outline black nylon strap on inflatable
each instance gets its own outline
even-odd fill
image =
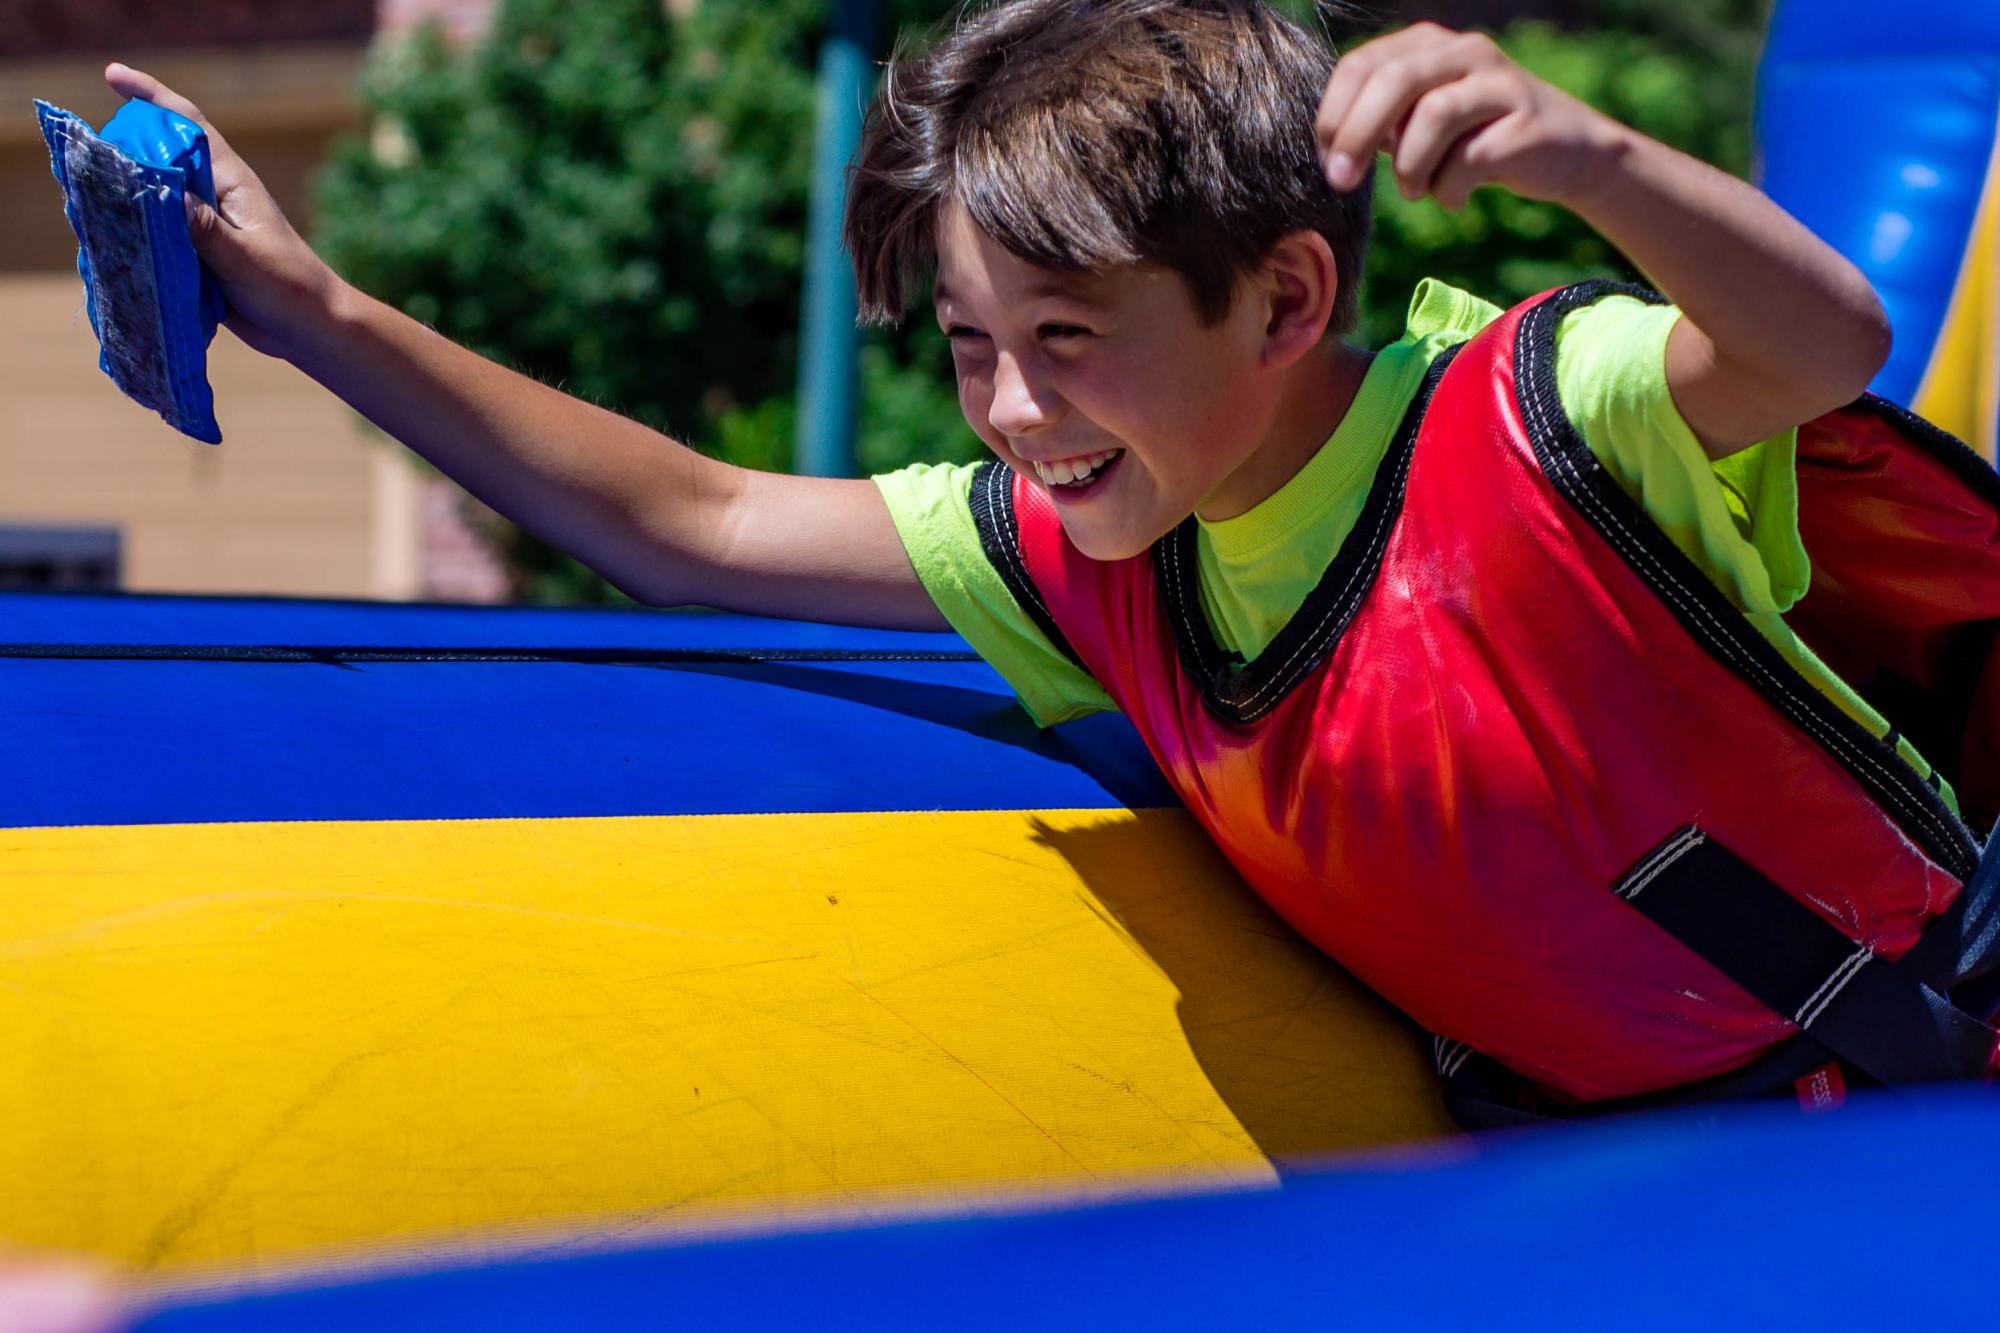
[[[1977,1079],[1985,1074],[1994,1048],[1995,1031],[1954,1004],[1944,989],[1954,981],[1963,957],[1950,921],[1971,921],[1972,893],[1941,920],[1947,943],[1936,946],[1938,974],[1925,975],[1933,950],[1924,950],[1914,961],[1893,962],[1857,944],[1696,826],[1689,825],[1667,840],[1615,885],[1613,890],[1653,922],[1830,1051],[1885,1084]],[[1991,918],[1989,905],[1978,920]]]

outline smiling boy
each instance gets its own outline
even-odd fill
[[[1982,1016],[1885,1020],[1985,966],[1960,950],[1922,974],[1890,964],[1961,895],[1979,853],[1946,782],[1783,619],[1808,584],[1795,453],[1831,477],[1891,450],[1902,512],[1972,515],[1933,552],[1956,559],[1957,625],[2000,615],[2000,531],[1984,484],[1920,462],[1922,425],[1879,413],[1825,417],[1858,396],[1887,354],[1887,324],[1861,275],[1750,187],[1621,127],[1519,70],[1489,40],[1419,24],[1342,58],[1255,0],[1014,1],[969,14],[932,46],[891,62],[856,165],[846,231],[866,316],[894,321],[928,278],[967,420],[997,461],[851,481],[746,473],[480,359],[341,283],[295,235],[240,158],[213,141],[219,210],[189,203],[198,250],[226,289],[240,336],[295,363],[483,499],[648,602],[965,634],[1043,724],[1111,706],[1129,715],[1184,800],[1252,884],[1302,931],[1436,1033],[1446,1073],[1490,1072],[1470,1101],[1549,1107],[1636,1097],[1758,1068],[1882,1078],[1976,1075],[1993,1052]],[[1676,304],[1580,289],[1507,312],[1432,282],[1414,296],[1407,336],[1374,355],[1350,345],[1377,150],[1406,192],[1456,204],[1487,182],[1571,206],[1626,252]],[[1847,599],[1820,618],[1852,665],[1905,630]],[[1868,504],[1821,487],[1836,584],[1862,586],[1839,561]],[[1702,933],[1719,884],[1741,935],[1767,933],[1746,964]],[[198,115],[148,76],[113,65],[113,88]],[[1965,754],[1991,747],[1983,693],[1960,722]]]

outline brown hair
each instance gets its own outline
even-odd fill
[[[861,315],[870,322],[895,322],[936,261],[935,228],[940,206],[955,198],[982,230],[1022,261],[1056,270],[1096,272],[1133,262],[1157,265],[1183,275],[1200,318],[1211,326],[1227,314],[1238,279],[1258,267],[1282,235],[1300,229],[1320,232],[1332,249],[1340,282],[1329,330],[1342,335],[1356,324],[1360,272],[1370,220],[1369,188],[1338,194],[1323,179],[1314,140],[1314,116],[1335,59],[1328,45],[1258,0],[1012,0],[964,15],[932,46],[894,55],[868,114],[850,185],[844,239],[854,262]]]

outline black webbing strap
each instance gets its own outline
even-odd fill
[[[1763,1099],[1777,1093],[1793,1094],[1796,1082],[1835,1061],[1834,1055],[1812,1037],[1800,1034],[1746,1067],[1716,1077],[1646,1095],[1586,1104],[1560,1104],[1540,1088],[1491,1057],[1439,1039],[1436,1064],[1444,1084],[1443,1100],[1455,1123],[1471,1130],[1545,1124],[1582,1117],[1688,1107],[1721,1102]],[[1856,1072],[1848,1082],[1871,1081]]]
[[[1664,841],[1621,878],[1615,890],[1723,971],[1744,966],[1766,979],[1754,987],[1732,971],[1760,1000],[1793,1015],[1818,992],[1818,1013],[1809,1027],[1744,1068],[1704,1081],[1613,1102],[1566,1106],[1490,1057],[1449,1039],[1434,1038],[1433,1051],[1449,1113],[1469,1130],[1538,1124],[1584,1116],[1794,1094],[1801,1081],[1843,1056],[1849,1085],[1983,1077],[1995,1034],[1986,1025],[2000,1009],[2000,827],[1986,841],[1978,866],[1949,910],[1931,922],[1917,944],[1893,963],[1872,955],[1855,964],[1856,946],[1698,829],[1690,826]],[[1874,1061],[1886,1078],[1836,1046],[1860,1027],[1866,1052],[1901,1042],[1913,1019],[1917,1047],[1905,1058]],[[1884,1016],[1857,1012],[1869,993],[1895,991]],[[1804,948],[1779,948],[1777,965],[1767,969],[1766,947],[1793,936],[1803,935]],[[1831,995],[1843,970],[1851,973],[1837,996]],[[1780,920],[1763,914],[1775,904]]]
[[[1980,860],[1952,907],[1929,925],[1916,945],[1897,964],[1929,980],[1933,986],[1948,991],[1959,1008],[1990,1023],[2000,1011],[2000,825],[1996,825],[1986,840]]]
[[[1830,1052],[1886,1084],[1975,1079],[1985,1076],[1995,1047],[1995,1030],[1953,1002],[1949,989],[1967,976],[1993,967],[1992,848],[1952,909],[1932,925],[1940,943],[1931,945],[1932,932],[1902,960],[1890,961],[1847,937],[1698,827],[1689,824],[1654,850],[1613,887],[1620,897]]]

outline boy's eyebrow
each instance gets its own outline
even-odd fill
[[[1088,276],[1073,277],[1062,274],[1055,274],[1036,280],[1029,285],[1025,295],[1032,299],[1052,296],[1061,297],[1094,307],[1101,307],[1107,304]],[[933,302],[934,306],[953,300],[955,295],[940,278],[934,284]]]

